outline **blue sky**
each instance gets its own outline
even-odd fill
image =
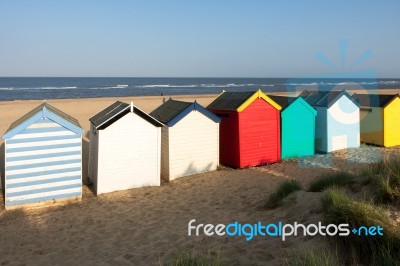
[[[334,75],[342,73],[357,73],[366,69],[380,77],[400,78],[400,31],[400,1],[317,1],[205,0],[167,1],[163,0],[123,1],[80,0],[50,1],[39,0],[33,1],[1,0],[0,8],[0,76],[61,76],[194,77],[292,77]],[[347,40],[348,46],[345,60],[342,65],[339,43],[341,39]],[[350,65],[368,49],[372,56],[355,67]],[[319,51],[336,67],[330,66],[315,58]]]

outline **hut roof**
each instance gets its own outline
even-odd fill
[[[163,123],[169,126],[173,126],[174,125],[190,112],[194,110],[200,111],[201,113],[215,122],[219,123],[221,119],[197,103],[196,101],[192,103],[190,102],[186,102],[170,99],[164,103],[150,113],[150,115],[157,119]]]
[[[235,110],[239,108],[242,104],[254,94],[254,91],[249,91],[247,92],[224,92],[210,104],[206,107],[209,109],[218,110]]]
[[[284,109],[298,98],[296,97],[290,97],[282,96],[268,95],[268,96],[282,107],[282,109]]]
[[[282,107],[282,110],[286,109],[288,106],[297,100],[298,100],[302,101],[303,105],[305,105],[315,116],[316,114],[316,110],[302,98],[300,97],[279,96],[272,95],[268,95],[270,98]]]
[[[54,107],[46,102],[45,102],[40,105],[17,120],[11,124],[9,129],[8,130],[8,131],[16,127],[23,122],[27,120],[39,112],[45,107],[50,111],[78,127],[82,127],[81,126],[78,120],[69,115]]]
[[[340,97],[344,95],[347,97],[358,106],[358,103],[345,91],[308,91],[306,90],[301,93],[300,93],[299,97],[301,97],[312,106],[319,107],[326,107],[328,108],[336,102]]]
[[[11,124],[9,128],[3,136],[2,139],[10,138],[20,132],[24,129],[38,120],[42,118],[48,118],[55,121],[59,123],[63,126],[77,133],[82,133],[83,131],[81,126],[78,120],[56,108],[46,102],[44,102]],[[68,123],[63,123],[62,119],[63,120]],[[54,113],[54,116],[50,115]],[[62,120],[58,119],[61,118]]]
[[[184,110],[193,104],[189,102],[178,101],[170,99],[164,103],[150,113],[151,115],[163,123],[166,124],[169,122]]]
[[[246,108],[253,101],[258,98],[262,98],[269,103],[279,110],[281,109],[281,106],[275,102],[269,97],[260,90],[255,91],[241,92],[224,92],[217,97],[212,103],[208,105],[207,109],[216,110],[235,110],[240,112]]]
[[[360,105],[360,106],[367,107],[384,107],[395,98],[400,96],[396,94],[388,95],[368,94],[359,94],[355,93],[354,92],[353,97]]]
[[[92,117],[89,120],[96,129],[103,129],[107,127],[131,111],[144,119],[150,123],[157,127],[162,127],[163,125],[157,120],[141,110],[135,106],[119,101],[116,102],[109,106]]]

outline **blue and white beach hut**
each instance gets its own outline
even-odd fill
[[[5,176],[4,180],[5,194],[5,208],[56,200],[61,200],[81,198],[82,194],[82,136],[83,130],[78,121],[47,103],[43,103],[13,123],[2,137],[5,141]]]
[[[345,91],[303,91],[299,96],[303,98],[303,99],[317,110],[315,139],[316,137],[315,147],[317,151],[330,152],[342,149],[360,147],[360,113],[359,104]]]

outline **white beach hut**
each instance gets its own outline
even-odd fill
[[[219,128],[220,118],[204,108],[195,101],[194,103],[178,101],[170,99],[149,114],[166,125],[162,129],[162,133],[161,177],[168,181],[180,177],[216,170],[219,164]]]
[[[146,186],[160,186],[160,163],[161,141],[161,127],[164,125],[136,107],[123,102],[117,101],[91,118],[90,120],[89,168],[88,174],[90,179],[93,183],[97,194]]]
[[[13,123],[2,137],[5,141],[5,208],[10,208],[28,204],[35,204],[55,200],[61,200],[81,198],[82,194],[82,136],[83,130],[78,121],[47,103],[43,103]]]
[[[303,91],[299,96],[302,98],[317,110],[315,139],[316,137],[315,147],[317,151],[330,152],[342,149],[360,147],[360,113],[359,104],[346,91]]]

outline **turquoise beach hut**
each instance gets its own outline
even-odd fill
[[[296,97],[276,96],[268,95],[271,99],[277,103],[282,107],[281,114],[281,153],[282,159],[313,155],[315,150],[315,122],[317,111],[304,100],[300,97]]]

